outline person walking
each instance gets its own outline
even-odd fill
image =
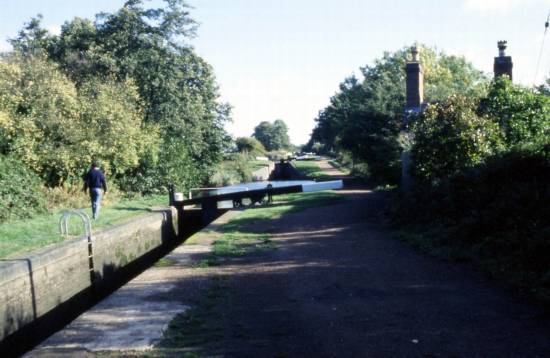
[[[87,173],[84,178],[84,191],[90,190],[90,196],[91,200],[92,208],[93,219],[96,220],[98,218],[101,204],[102,194],[101,189],[103,189],[103,193],[107,193],[107,187],[105,177],[101,170],[100,171],[99,165],[95,160],[92,164],[90,169]]]

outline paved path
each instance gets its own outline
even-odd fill
[[[346,200],[335,205],[310,209],[302,212],[286,215],[276,222],[265,222],[263,229],[272,233],[277,249],[236,260],[224,267],[224,292],[215,311],[208,314],[202,333],[207,336],[209,331],[218,332],[218,337],[196,347],[199,353],[208,356],[251,357],[550,357],[550,321],[547,315],[537,309],[514,301],[507,293],[466,268],[423,256],[404,244],[391,238],[380,224],[381,195],[364,190],[342,191]]]
[[[347,177],[347,175],[338,169],[329,164],[328,160],[321,160],[317,162],[318,165],[325,174],[334,177],[340,178]]]

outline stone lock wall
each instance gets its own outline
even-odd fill
[[[266,166],[262,168],[258,169],[252,173],[252,180],[255,181],[266,181],[270,179],[271,174],[275,168],[275,164],[272,162],[266,162]]]
[[[50,311],[83,291],[91,288],[92,282],[88,251],[88,241],[86,237],[80,237],[34,252],[25,256],[10,259],[0,260],[0,341],[24,326],[43,316]],[[119,270],[138,258],[157,248],[174,242],[177,237],[177,211],[172,208],[145,215],[113,228],[96,233],[92,237],[94,282],[98,285],[107,280]]]

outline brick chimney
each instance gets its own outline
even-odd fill
[[[494,58],[494,74],[495,78],[499,76],[506,75],[512,80],[512,73],[513,65],[511,56],[506,56],[505,51],[507,47],[507,41],[498,41],[499,56]]]
[[[420,112],[424,101],[424,96],[423,89],[424,91],[423,72],[419,57],[418,47],[414,46],[411,48],[412,56],[412,61],[407,61],[406,66],[406,111]]]

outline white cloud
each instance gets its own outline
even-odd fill
[[[464,7],[469,10],[482,11],[505,11],[516,8],[522,6],[538,3],[543,3],[547,0],[464,0]]]

